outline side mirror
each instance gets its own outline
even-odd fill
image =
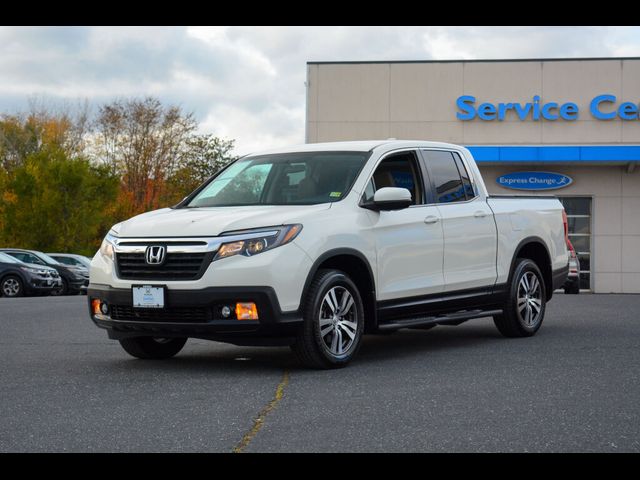
[[[398,210],[406,208],[412,204],[412,198],[411,193],[407,188],[387,187],[383,187],[376,191],[372,202],[368,202],[362,205],[365,208],[378,211],[385,210]]]

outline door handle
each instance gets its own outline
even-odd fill
[[[440,219],[436,216],[434,216],[430,215],[425,218],[424,221],[427,224],[433,224],[438,222],[439,220]]]
[[[487,216],[487,213],[483,211],[478,211],[474,212],[474,217],[479,218],[483,218]]]

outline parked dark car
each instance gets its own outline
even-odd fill
[[[18,297],[26,295],[48,295],[55,289],[59,288],[61,284],[61,279],[56,269],[47,266],[25,263],[5,253],[0,252],[0,296],[9,297]]]
[[[47,255],[41,252],[29,250],[10,248],[2,248],[0,252],[4,252],[23,262],[39,265],[44,265],[55,269],[59,273],[62,283],[60,287],[51,292],[52,295],[59,295],[76,294],[80,293],[82,287],[88,285],[88,280],[79,269],[67,265],[63,265]]]
[[[91,259],[85,256],[77,254],[63,253],[46,253],[57,261],[64,264],[82,268],[89,270],[91,261]]]
[[[91,260],[83,255],[64,253],[47,253],[47,255],[60,263],[77,269],[85,278],[86,283],[81,288],[82,293],[86,293],[86,289],[89,282],[89,271]]]
[[[569,271],[567,279],[563,286],[565,294],[579,294],[580,288],[580,271],[579,260],[577,256],[576,252],[573,246],[570,241],[568,241],[569,259]]]

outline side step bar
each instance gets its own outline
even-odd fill
[[[499,309],[494,310],[475,310],[461,311],[446,315],[418,317],[392,321],[392,323],[386,323],[378,326],[378,330],[383,331],[393,330],[431,325],[448,325],[446,324],[456,325],[471,319],[484,317],[502,314],[503,310]]]

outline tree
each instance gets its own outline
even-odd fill
[[[134,214],[158,208],[161,200],[166,194],[166,180],[180,164],[186,140],[195,132],[197,124],[192,114],[185,114],[179,106],[165,106],[156,98],[148,97],[143,99],[118,100],[100,107],[96,124],[98,136],[98,155],[111,171],[121,177],[123,194],[121,197],[131,202],[128,206],[128,214]]]
[[[30,107],[27,113],[0,116],[0,169],[9,171],[23,164],[27,157],[43,148],[55,147],[61,149],[70,156],[80,155],[84,152],[88,126],[88,116],[89,108],[86,102],[75,107],[67,104],[54,108],[44,102],[34,98],[29,101]]]
[[[207,179],[236,158],[232,153],[235,141],[221,139],[210,134],[203,135],[193,135],[186,140],[183,154],[181,156],[180,164],[168,178],[166,195],[163,199],[165,204],[169,205],[177,203],[184,197],[194,190]]]
[[[54,250],[92,255],[96,252],[102,236],[112,223],[115,201],[118,189],[118,178],[110,174],[106,167],[93,165],[85,158],[69,158],[61,148],[44,148],[38,152],[28,155],[23,164],[15,169],[9,177],[6,173],[2,179],[3,194],[0,200],[0,216],[3,220],[0,226],[0,244],[47,251]]]
[[[91,254],[95,252],[102,238],[112,224],[142,212],[174,204],[232,159],[233,142],[195,133],[197,124],[192,115],[185,113],[178,106],[165,106],[157,99],[149,97],[144,99],[118,100],[102,106],[95,122],[89,122],[88,106],[72,109],[67,104],[57,109],[32,100],[29,112],[12,115],[0,115],[0,246],[31,248],[48,251],[59,250]]]

